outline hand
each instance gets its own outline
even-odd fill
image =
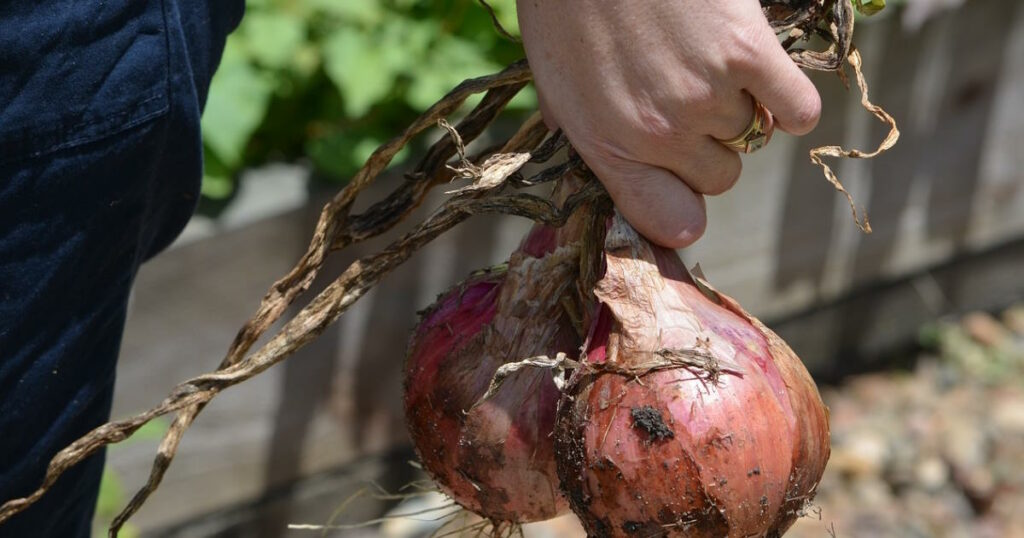
[[[794,134],[805,134],[814,128],[820,115],[820,98],[814,86],[785,53],[755,0],[517,0],[524,45],[534,74],[545,122],[562,129],[590,168],[596,173],[627,220],[651,241],[678,249],[700,238],[707,223],[703,195],[717,195],[729,189],[741,176],[740,156],[714,140],[733,138],[745,129],[754,114],[750,94],[772,111],[779,128]]]

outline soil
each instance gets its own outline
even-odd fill
[[[972,313],[955,322],[941,322],[922,331],[922,342],[929,350],[920,357],[913,371],[879,373],[852,378],[838,386],[824,389],[821,394],[831,410],[832,455],[813,505],[786,535],[794,537],[1024,537],[1024,322],[1024,304],[1007,310],[997,317],[984,313]]]

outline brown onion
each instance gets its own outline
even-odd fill
[[[482,273],[442,295],[423,317],[410,345],[405,374],[405,409],[408,428],[424,467],[446,494],[468,509],[494,521],[525,522],[549,519],[569,509],[558,488],[552,434],[559,394],[549,371],[529,368],[510,375],[493,395],[481,400],[500,365],[540,355],[578,354],[582,339],[563,310],[562,299],[571,287],[578,264],[578,249],[568,246],[556,247],[557,234],[553,229],[537,226],[503,269]]]
[[[808,372],[784,342],[730,298],[693,279],[674,251],[654,246],[641,237],[617,214],[605,240],[605,273],[595,288],[600,310],[589,334],[584,365],[574,373],[557,417],[556,444],[559,477],[573,508],[591,536],[777,536],[786,530],[813,495],[830,453],[827,411]]]

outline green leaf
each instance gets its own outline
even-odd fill
[[[379,0],[305,0],[306,4],[315,11],[332,16],[344,21],[358,23],[368,26],[378,24],[385,16],[385,12]]]
[[[870,16],[882,11],[886,6],[886,0],[855,0],[855,7],[862,15]]]
[[[123,485],[118,475],[107,465],[103,471],[94,515],[93,528],[93,534],[97,536],[104,535],[114,517],[119,513],[125,501],[125,494]],[[118,538],[138,538],[139,534],[138,528],[129,522],[123,526],[118,534]]]
[[[516,9],[516,0],[486,0],[493,10],[501,26],[513,36],[518,36],[520,33]],[[480,9],[484,9],[481,5]]]
[[[215,200],[222,200],[229,197],[233,192],[235,187],[233,177],[227,176],[204,174],[201,185],[201,194],[206,197]]]
[[[382,139],[368,134],[355,132],[351,130],[340,130],[310,141],[307,147],[307,152],[319,173],[336,180],[347,180],[362,166],[369,157],[382,143]],[[400,164],[408,157],[408,147],[401,149],[392,161],[392,165]]]
[[[522,56],[521,46],[498,35],[486,10],[474,0],[247,0],[248,14],[230,38],[209,95],[202,124],[206,159],[203,195],[227,201],[235,189],[234,180],[243,167],[276,159],[293,159],[307,151],[319,172],[339,178],[349,177],[379,140],[387,139],[462,80],[491,73]],[[515,0],[488,0],[502,26],[516,34]],[[519,110],[536,108],[536,95],[527,89],[509,105]],[[479,94],[468,101],[468,107],[479,101]]]
[[[918,332],[918,343],[924,348],[930,350],[936,350],[939,348],[942,341],[942,329],[941,325],[934,323],[929,323],[921,327]]]
[[[285,12],[279,12],[253,11],[246,16],[246,23],[243,27],[245,42],[248,50],[252,57],[258,62],[269,67],[281,69],[286,68],[293,63],[296,55],[305,40],[306,29],[305,22],[300,18]]]
[[[439,29],[436,21],[429,21],[398,17],[394,17],[379,27],[379,44],[388,64],[397,72],[405,74],[413,74],[425,69],[424,60],[427,56],[431,42],[437,38]]]
[[[391,92],[395,78],[394,66],[388,63],[389,54],[381,48],[379,43],[373,43],[370,36],[359,30],[351,27],[341,27],[324,44],[324,65],[327,75],[343,94],[346,115],[353,118],[361,117],[376,103]]]
[[[105,518],[110,518],[117,514],[121,505],[124,501],[124,489],[121,480],[113,470],[106,466],[103,471],[99,491],[96,509],[97,514]]]
[[[463,80],[483,76],[500,70],[501,66],[487,58],[486,54],[473,42],[453,36],[446,36],[438,42],[428,55],[430,59],[426,68],[416,73],[411,83],[407,96],[407,103],[417,110],[424,110],[439,99]]]
[[[201,186],[201,194],[208,199],[217,200],[223,200],[228,198],[234,191],[235,186],[234,176],[228,168],[218,159],[216,154],[207,147],[207,151],[204,152],[204,163],[203,176]],[[163,429],[166,430],[166,423],[163,423]]]
[[[304,43],[296,52],[292,66],[293,70],[302,77],[307,79],[313,75],[320,66],[322,61],[322,57],[319,48],[309,43]]]
[[[169,427],[169,423],[167,419],[158,417],[142,425],[130,438],[131,441],[137,441],[158,440],[162,439]],[[125,441],[124,444],[130,441]]]
[[[202,120],[202,133],[207,146],[229,168],[241,167],[243,154],[250,137],[262,121],[274,89],[273,78],[255,68],[240,49],[240,43],[232,37],[228,42],[219,68],[212,82]]]
[[[507,106],[508,109],[513,110],[536,110],[538,107],[538,97],[535,89],[532,85],[524,88],[511,100]]]

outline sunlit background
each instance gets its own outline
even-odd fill
[[[802,140],[778,134],[768,148],[744,160],[744,177],[733,191],[710,200],[708,234],[682,256],[788,340],[818,380],[832,413],[833,455],[817,499],[791,533],[803,537],[1024,537],[1024,260],[1024,4],[1016,0],[893,0],[881,15],[857,22],[856,41],[864,56],[872,98],[898,118],[903,138],[893,151],[874,161],[843,161],[836,170],[871,218],[875,233],[865,237],[854,227],[846,203],[807,160],[808,149],[833,142],[868,149],[886,133],[835,76],[813,76],[825,102],[822,123]],[[523,56],[520,44],[499,35],[487,10],[471,0],[251,0],[242,26],[230,37],[202,119],[207,168],[199,212],[173,247],[141,270],[134,294],[118,373],[115,418],[151,407],[177,382],[214,368],[265,292],[303,253],[320,208],[374,150],[463,79],[492,73]],[[471,271],[506,259],[529,224],[520,219],[476,218],[428,246],[365,297],[322,337],[283,364],[217,397],[188,433],[164,482],[122,537],[319,537],[320,531],[287,529],[289,524],[354,524],[443,505],[444,500],[428,496],[399,501],[380,496],[420,480],[401,414],[401,364],[415,312]],[[146,477],[165,422],[156,422],[109,452],[96,529],[104,527]],[[330,532],[331,536],[425,537],[441,525],[429,514]],[[402,174],[443,131],[433,129],[417,140],[368,194],[379,199],[402,181]],[[532,90],[515,100],[493,130],[506,135],[537,106]],[[329,279],[357,256],[381,248],[393,234],[343,252],[324,269]],[[572,536],[580,533],[571,517],[525,529],[528,536]],[[513,0],[490,1],[503,28],[518,34]],[[410,219],[419,220],[443,198],[438,192]]]

